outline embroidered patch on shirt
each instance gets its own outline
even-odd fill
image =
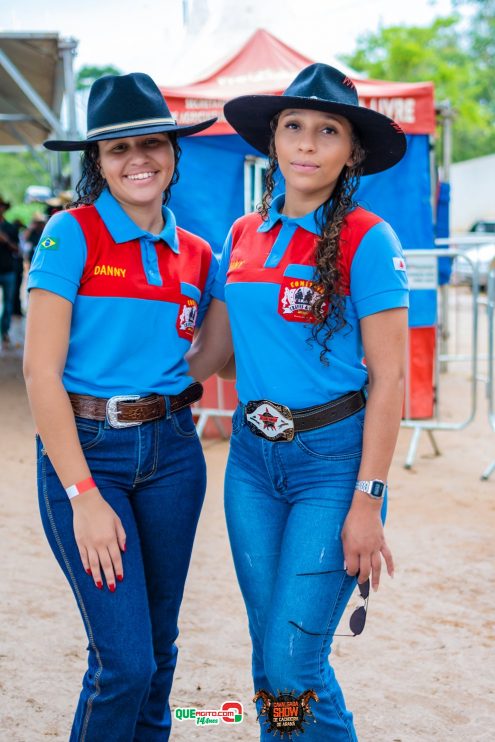
[[[40,244],[40,249],[47,250],[58,250],[59,248],[59,244],[55,239],[48,237],[46,237]]]
[[[278,310],[280,315],[286,320],[294,322],[301,322],[314,323],[316,319],[313,313],[313,305],[318,297],[318,293],[312,281],[291,278],[287,276],[283,278],[279,295],[279,305]]]
[[[198,304],[194,299],[187,297],[183,297],[183,302],[180,306],[176,325],[179,336],[192,342],[198,314]]]
[[[399,257],[393,257],[393,262],[395,270],[398,271],[398,270],[405,271],[406,269],[406,264],[404,259]]]

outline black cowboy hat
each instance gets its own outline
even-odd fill
[[[271,135],[270,122],[275,115],[286,109],[309,109],[340,114],[351,122],[366,152],[366,156],[363,165],[365,174],[375,173],[388,169],[401,160],[406,150],[406,138],[401,128],[391,118],[359,105],[358,95],[353,82],[340,71],[326,64],[316,63],[303,69],[285,91],[282,95],[248,95],[235,98],[225,104],[224,111],[226,119],[237,132],[250,144],[264,154],[268,154]]]
[[[87,120],[87,136],[85,140],[78,141],[62,140],[48,140],[43,145],[48,149],[58,151],[66,151],[83,150],[90,144],[98,141],[161,132],[174,133],[178,136],[190,135],[203,130],[215,123],[216,117],[196,124],[179,126],[173,118],[163,96],[158,87],[148,75],[143,73],[132,73],[124,76],[107,75],[96,80],[92,85],[88,101]]]

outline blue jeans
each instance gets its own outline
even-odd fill
[[[228,529],[237,575],[247,610],[253,648],[252,665],[255,692],[262,689],[276,695],[280,692],[294,692],[297,696],[310,689],[316,692],[320,702],[309,702],[314,717],[304,727],[304,742],[353,742],[357,740],[351,712],[347,710],[342,692],[328,660],[334,632],[356,585],[356,579],[348,577],[343,567],[342,527],[350,506],[361,458],[364,409],[343,421],[319,429],[297,434],[292,442],[271,442],[254,435],[245,424],[241,405],[234,414],[231,447],[226,473],[225,503]],[[266,733],[267,725],[261,715],[261,741],[273,740],[273,733]],[[363,641],[350,638],[344,641]]]
[[[14,272],[9,273],[0,273],[0,286],[3,291],[3,310],[0,325],[0,331],[2,335],[8,334],[10,327],[13,308],[16,276]]]
[[[88,668],[85,675],[69,742],[165,742],[170,736],[171,716],[168,702],[177,656],[178,616],[195,533],[206,486],[205,462],[190,410],[187,408],[157,421],[123,429],[112,429],[107,423],[76,418],[80,440],[91,472],[102,495],[120,517],[127,536],[126,551],[123,555],[124,577],[112,594],[108,589],[98,590],[83,567],[74,536],[71,504],[38,437],[38,485],[41,516],[46,536],[74,594],[88,638]]]

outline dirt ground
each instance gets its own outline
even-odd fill
[[[436,438],[443,455],[434,457],[427,436],[423,434],[412,471],[402,468],[412,431],[402,429],[390,478],[388,538],[397,566],[395,580],[385,578],[378,594],[371,595],[367,626],[361,638],[335,640],[333,662],[355,720],[360,742],[493,741],[495,713],[495,622],[493,613],[495,538],[495,472],[491,481],[480,482],[480,474],[495,457],[495,434],[489,427],[481,383],[478,417],[465,431],[437,433]],[[0,741],[5,742],[37,742],[43,740],[67,740],[85,662],[85,636],[73,598],[46,543],[36,506],[33,432],[21,372],[21,327],[14,332],[14,349],[0,353],[0,445],[2,468],[0,483],[0,560],[1,568],[0,637]],[[188,742],[195,739],[256,741],[257,732],[250,677],[250,654],[245,614],[232,567],[222,509],[222,479],[228,447],[226,442],[206,441],[205,446],[209,475],[208,493],[199,528],[181,616],[180,652],[172,698],[172,707],[219,708],[225,700],[241,700],[246,710],[242,725],[223,725],[202,729],[189,721],[175,722],[172,742]],[[443,380],[442,413],[447,420],[461,420],[468,406],[469,380],[467,371],[460,367]]]

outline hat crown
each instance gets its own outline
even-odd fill
[[[321,63],[315,63],[302,70],[284,92],[283,96],[307,98],[349,105],[359,106],[358,94],[353,82],[339,70],[331,66]]]
[[[131,73],[123,76],[106,75],[96,80],[92,85],[88,101],[87,120],[87,131],[120,124],[130,121],[146,121],[152,119],[172,117],[162,94],[154,81],[146,73]]]

